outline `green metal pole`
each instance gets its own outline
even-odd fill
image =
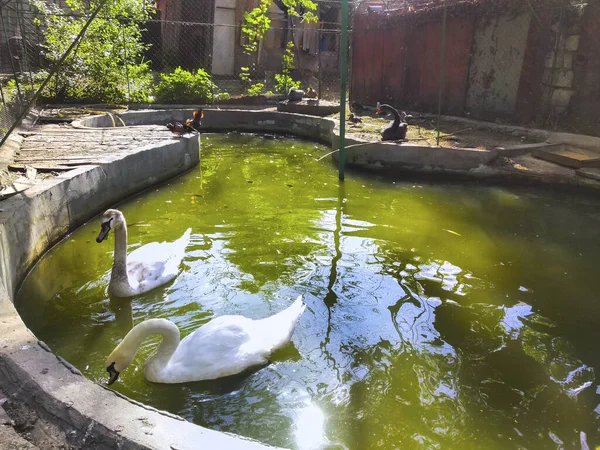
[[[339,179],[343,181],[344,180],[346,159],[345,138],[346,93],[347,85],[347,73],[348,41],[348,0],[341,0],[341,36],[340,49],[341,53],[340,84],[340,131],[339,164]]]
[[[444,83],[445,61],[446,39],[446,33],[447,11],[447,4],[446,0],[444,0],[443,24],[442,39],[441,62],[440,80],[439,93],[438,116],[437,127],[437,146],[441,145],[440,144],[440,128],[442,107],[443,91]]]

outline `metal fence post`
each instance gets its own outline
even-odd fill
[[[345,174],[346,153],[345,144],[345,135],[346,97],[347,75],[348,35],[348,0],[341,0],[341,40],[339,48],[340,48],[342,52],[341,56],[340,99],[340,138],[339,173],[339,179],[343,181]]]
[[[437,146],[440,146],[440,127],[442,107],[444,75],[445,67],[446,33],[447,11],[447,0],[444,0],[443,9],[444,7],[443,18],[442,43],[441,60],[440,80],[439,93],[438,113],[437,128]]]

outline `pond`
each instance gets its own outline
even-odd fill
[[[130,250],[153,241],[175,240],[190,226],[194,233],[177,280],[131,300],[109,299],[107,289],[115,235],[100,245],[94,241],[100,229],[99,216],[72,233],[43,257],[27,277],[15,302],[26,324],[43,341],[92,380],[107,382],[106,357],[134,324],[151,317],[169,318],[186,334],[215,317],[232,313],[260,319],[283,309],[302,293],[308,306],[295,331],[291,344],[273,356],[273,364],[254,372],[217,381],[164,386],[144,381],[141,368],[159,338],[146,341],[133,363],[111,387],[132,398],[182,416],[200,425],[253,438],[272,445],[298,449],[442,448],[447,449],[579,448],[582,437],[592,447],[598,437],[597,373],[599,369],[600,304],[596,285],[600,260],[600,201],[589,197],[530,188],[491,187],[478,183],[435,183],[403,177],[392,179],[349,173],[341,186],[330,160],[316,161],[329,150],[325,146],[283,137],[269,139],[251,135],[202,135],[202,165],[186,175],[118,205],[128,221]]]

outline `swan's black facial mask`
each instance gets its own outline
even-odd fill
[[[111,223],[113,219],[113,217],[106,222],[101,223],[101,230],[96,240],[98,244],[99,243],[106,239],[111,229]]]
[[[112,362],[106,369],[107,371],[110,375],[109,381],[108,381],[107,385],[110,385],[114,383],[118,378],[121,372],[117,372],[114,367],[115,363],[116,362]]]

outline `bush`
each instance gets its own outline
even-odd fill
[[[260,94],[264,88],[264,83],[256,83],[249,87],[247,91],[247,92],[249,96],[255,96],[260,95]]]
[[[214,93],[217,89],[210,75],[204,69],[200,69],[194,74],[179,67],[170,73],[160,75],[161,80],[156,89],[156,101],[160,103],[189,103],[194,104],[211,103],[214,98]]]
[[[275,87],[276,91],[282,94],[287,94],[290,88],[299,89],[301,84],[299,81],[294,81],[290,75],[291,71],[295,67],[294,62],[294,45],[292,41],[288,41],[285,51],[282,58],[282,72],[274,76],[276,84]]]

